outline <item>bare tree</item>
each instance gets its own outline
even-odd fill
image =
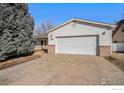
[[[47,33],[47,31],[54,27],[53,23],[50,21],[46,21],[48,22],[42,22],[40,26],[35,26],[34,31],[34,35],[42,35]]]
[[[41,28],[41,32],[43,32],[43,34],[47,33],[47,31],[51,29],[51,27],[52,29],[54,25],[53,24],[51,21],[49,21],[41,23],[41,27],[39,28]]]
[[[39,26],[36,26],[35,25],[33,34],[36,35],[41,35],[42,34],[41,30]]]

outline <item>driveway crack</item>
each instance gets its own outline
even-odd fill
[[[47,85],[51,85],[52,83],[57,77],[60,72],[61,70],[62,72],[62,70],[67,63],[64,63],[62,67],[58,70],[54,77],[49,81]]]

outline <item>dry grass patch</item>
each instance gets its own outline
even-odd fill
[[[5,61],[0,63],[0,70],[13,66],[15,66],[15,65],[23,63],[28,62],[34,59],[40,58],[42,56],[40,55],[30,55],[32,56],[28,56],[16,58]]]
[[[122,59],[118,59],[120,58],[113,56],[109,56],[111,57],[106,57],[107,61],[108,60],[113,64],[124,72],[124,60]]]

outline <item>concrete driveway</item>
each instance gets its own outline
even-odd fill
[[[72,55],[56,54],[58,55],[51,54],[47,54],[49,55],[44,55],[44,56],[38,59],[12,67],[0,71],[0,84],[19,85],[105,85],[110,85],[116,84],[120,85],[124,84],[124,72],[123,72],[117,68],[112,64],[105,59],[101,57],[95,56],[90,56]]]

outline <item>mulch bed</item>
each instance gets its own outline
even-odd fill
[[[38,55],[33,55],[29,56],[21,57],[9,60],[8,61],[0,62],[0,70],[10,67],[15,66],[15,65],[23,63],[28,62],[34,59],[40,58],[42,56]]]
[[[107,61],[108,60],[113,64],[124,72],[124,60],[116,59],[110,57],[106,57]]]

